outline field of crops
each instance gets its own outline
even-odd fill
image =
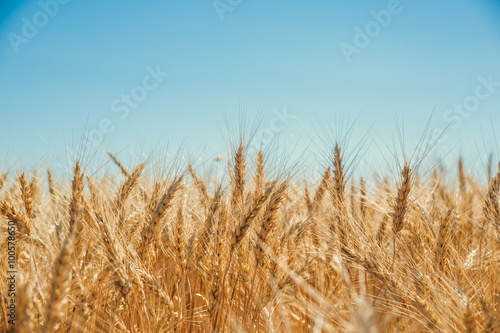
[[[6,277],[0,283],[2,306],[0,326],[3,331],[22,332],[397,332],[498,332],[500,303],[500,209],[498,204],[500,173],[490,164],[489,184],[482,182],[458,160],[453,168],[431,170],[427,178],[420,175],[411,161],[401,161],[397,174],[369,181],[350,176],[339,145],[332,147],[332,159],[317,183],[305,182],[286,170],[272,170],[266,154],[249,154],[245,142],[235,144],[227,168],[229,182],[218,182],[190,165],[163,173],[147,162],[126,167],[110,152],[110,162],[116,166],[116,173],[98,177],[76,160],[71,178],[64,179],[49,170],[11,171],[0,178],[1,270]]]

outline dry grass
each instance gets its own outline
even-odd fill
[[[498,205],[500,170],[487,186],[468,173],[461,159],[457,165],[456,181],[445,182],[451,177],[438,169],[428,181],[423,181],[412,165],[405,162],[395,183],[348,179],[340,146],[333,149],[334,160],[315,185],[302,185],[291,176],[278,172],[281,176],[273,178],[263,152],[251,157],[242,142],[237,148],[228,169],[230,184],[219,183],[199,175],[192,165],[171,176],[158,176],[145,162],[127,169],[110,153],[122,180],[117,182],[110,176],[99,178],[76,162],[71,180],[58,180],[49,169],[45,183],[34,174],[31,184],[25,173],[0,177],[0,215],[3,253],[7,253],[7,225],[10,220],[16,225],[16,299],[17,311],[16,326],[7,325],[8,288],[6,278],[0,281],[2,306],[0,326],[3,331],[36,332],[257,332],[498,332],[500,328],[500,209]],[[1,260],[2,272],[8,272],[6,260]]]

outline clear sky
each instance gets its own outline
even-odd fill
[[[432,112],[431,131],[438,133],[448,126],[444,139],[436,148],[437,155],[453,151],[473,156],[485,142],[487,152],[495,148],[494,138],[500,119],[500,1],[475,0],[327,1],[264,0],[142,1],[52,0],[30,1],[3,0],[0,5],[0,110],[2,117],[0,167],[7,168],[14,163],[25,165],[50,162],[65,154],[67,146],[75,147],[90,131],[89,143],[100,153],[108,150],[136,154],[166,145],[214,154],[224,152],[225,118],[233,125],[244,110],[248,123],[260,118],[260,130],[279,134],[281,142],[291,147],[314,141],[322,128],[336,129],[356,119],[352,137],[359,140],[370,128],[375,141],[389,143],[397,134],[396,119],[404,117],[406,141],[413,142],[419,138]]]

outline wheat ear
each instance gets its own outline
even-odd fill
[[[167,191],[160,200],[155,210],[152,215],[150,220],[147,226],[142,230],[141,237],[141,243],[139,244],[138,251],[139,256],[142,257],[146,248],[147,248],[156,232],[160,231],[158,227],[161,221],[169,208],[171,208],[173,204],[173,200],[181,187],[181,182],[183,177],[182,176],[175,179],[174,180]]]
[[[83,194],[84,183],[83,182],[83,174],[79,162],[77,162],[74,168],[74,177],[72,183],[72,187],[71,198],[69,208],[69,219],[70,233],[74,230],[79,227],[80,222],[79,217],[80,207]]]
[[[13,206],[8,203],[4,201],[0,201],[0,214],[5,216],[8,219],[15,222],[21,235],[25,236],[29,236],[31,233],[31,225],[29,221],[27,221],[26,217],[18,212],[16,210]]]
[[[129,173],[123,166],[116,158],[112,153],[108,151],[107,153],[114,162],[120,169],[122,173],[123,174],[127,177],[129,177]]]
[[[361,177],[360,184],[360,210],[363,221],[366,219],[367,209],[366,205],[366,201],[367,193],[365,181],[363,177]]]
[[[194,181],[196,186],[201,194],[204,202],[208,203],[210,199],[210,196],[208,188],[206,184],[197,174],[193,168],[191,164],[188,165],[188,170],[192,177]]]
[[[402,182],[398,190],[398,194],[395,201],[394,208],[392,215],[393,225],[393,229],[394,235],[398,233],[403,229],[405,217],[408,209],[409,201],[409,196],[411,189],[411,180],[412,172],[407,162],[405,165],[401,175],[402,175]]]
[[[3,188],[6,182],[7,178],[7,173],[3,173],[1,177],[0,175],[0,191]]]
[[[337,231],[339,243],[342,247],[346,247],[348,242],[347,234],[348,234],[345,210],[345,189],[346,183],[344,171],[343,159],[340,147],[337,142],[334,149],[333,176],[333,186],[330,187],[330,191],[334,206],[336,210],[335,215],[330,224],[331,238]],[[332,249],[332,244],[330,239],[330,252]]]
[[[21,187],[21,192],[22,198],[26,212],[26,215],[28,219],[32,219],[33,217],[33,213],[32,196],[31,187],[28,182],[24,173],[20,174],[19,179]]]
[[[56,198],[56,194],[55,187],[53,177],[51,172],[50,169],[47,168],[47,174],[49,189],[49,194],[54,205],[55,203]]]
[[[265,244],[267,244],[269,236],[270,236],[274,228],[277,217],[277,213],[284,195],[289,183],[288,179],[282,183],[272,195],[267,206],[260,229],[257,234],[257,239],[255,251],[257,263],[257,266],[262,264],[263,255],[265,250]]]
[[[233,185],[232,204],[234,209],[238,208],[243,203],[244,195],[245,184],[246,170],[246,156],[244,148],[242,143],[240,143],[239,147],[235,154],[234,161],[234,166],[233,177],[232,181]]]
[[[437,268],[442,271],[445,267],[446,261],[448,255],[450,243],[449,242],[451,223],[452,225],[454,214],[454,210],[450,209],[442,220],[441,223],[436,243],[436,251],[435,258]]]
[[[399,232],[403,229],[406,216],[409,204],[409,196],[411,189],[411,178],[412,174],[408,163],[406,162],[401,174],[402,180],[401,184],[398,189],[398,193],[394,205],[392,214],[392,229],[394,234],[393,243],[393,261],[392,265],[394,265],[396,257],[396,238]]]
[[[257,156],[256,165],[256,173],[254,177],[255,195],[260,194],[264,189],[266,178],[265,170],[264,165],[264,156],[262,150],[260,150]]]
[[[118,212],[120,212],[133,189],[137,184],[139,180],[141,174],[145,166],[145,162],[137,166],[131,174],[129,174],[124,182],[121,186],[116,200],[116,207]]]
[[[273,191],[277,181],[273,181],[267,188],[265,192],[261,194],[258,198],[254,199],[254,200],[247,212],[243,217],[234,230],[232,234],[230,242],[231,244],[231,252],[239,245],[246,234],[253,221],[266,201]]]
[[[344,171],[343,158],[341,154],[340,146],[336,143],[334,151],[334,159],[333,182],[333,186],[332,197],[334,201],[334,205],[339,213],[344,210],[345,193],[345,189],[346,183]]]

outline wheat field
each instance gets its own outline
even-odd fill
[[[491,165],[488,185],[466,169],[461,158],[451,170],[436,167],[427,178],[421,176],[413,162],[402,161],[397,174],[370,181],[349,175],[340,145],[332,147],[332,159],[317,182],[298,180],[293,173],[269,169],[274,167],[265,153],[250,154],[244,141],[235,145],[226,169],[229,182],[225,183],[201,173],[192,165],[162,173],[146,162],[130,166],[123,165],[111,152],[109,158],[116,173],[98,177],[76,160],[71,179],[63,179],[48,168],[27,172],[20,170],[2,174],[0,179],[1,249],[3,278],[0,283],[2,302],[1,327],[4,332],[455,332],[500,332],[500,211],[498,200],[500,188],[500,170]]]

